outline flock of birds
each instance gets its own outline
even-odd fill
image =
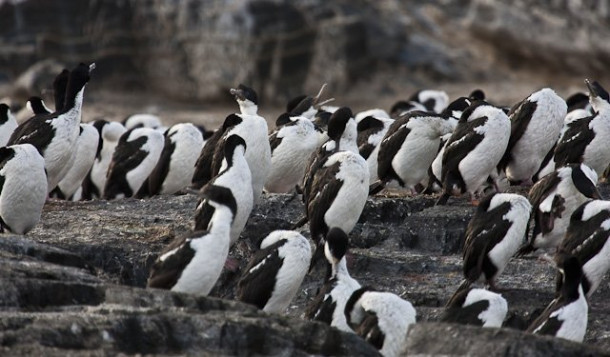
[[[509,306],[497,291],[495,281],[513,257],[541,249],[553,253],[542,255],[558,269],[555,298],[527,330],[582,342],[586,333],[588,302],[610,267],[610,201],[604,201],[597,190],[598,181],[610,163],[610,96],[599,83],[586,81],[589,94],[578,93],[565,100],[549,88],[541,89],[510,108],[489,103],[480,89],[450,102],[445,91],[421,90],[406,101],[397,102],[389,111],[373,109],[354,114],[349,107],[335,107],[322,100],[324,85],[316,96],[304,95],[292,99],[270,133],[265,119],[259,115],[256,91],[243,85],[231,90],[241,111],[227,115],[223,125],[213,132],[187,122],[164,128],[157,117],[145,114],[132,115],[122,123],[102,120],[80,123],[84,89],[94,65],[80,64],[70,71],[64,70],[54,80],[55,110],[50,110],[39,97],[31,97],[26,106],[34,115],[18,125],[8,106],[0,103],[0,224],[2,230],[24,235],[38,223],[45,201],[51,197],[69,200],[114,199],[196,191],[199,195],[192,231],[171,241],[151,268],[147,286],[208,296],[224,269],[236,268],[228,256],[231,246],[237,242],[254,206],[260,201],[263,191],[300,194],[304,204],[304,218],[291,230],[277,230],[265,237],[245,268],[237,284],[236,298],[272,313],[284,313],[313,265],[325,264],[327,273],[317,296],[306,309],[305,317],[360,335],[387,356],[399,355],[410,325],[416,323],[416,311],[411,303],[392,293],[361,286],[349,273],[346,261],[350,232],[360,217],[368,197],[389,187],[399,187],[413,194],[438,194],[438,205],[446,204],[452,196],[469,195],[472,203],[478,206],[467,228],[463,256],[464,280],[447,304],[441,320],[487,327],[501,327]],[[531,186],[528,195],[504,193],[509,185]],[[313,246],[297,229],[307,223]],[[474,286],[483,279],[483,288]]]

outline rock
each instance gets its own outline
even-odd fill
[[[565,356],[606,356],[610,355],[608,351],[599,350],[594,346],[589,346],[558,338],[535,335],[505,328],[482,328],[474,326],[440,323],[418,323],[410,327],[407,338],[405,353],[409,355],[467,355],[538,356],[560,355]]]

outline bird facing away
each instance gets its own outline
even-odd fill
[[[527,332],[536,334],[549,335],[577,342],[582,342],[586,333],[588,317],[588,305],[581,285],[582,271],[581,265],[577,258],[568,254],[563,254],[556,257],[557,265],[559,271],[562,276],[562,282],[556,298],[550,303],[537,319],[533,321],[527,329]]]
[[[508,311],[508,305],[506,300],[499,294],[488,290],[477,288],[468,287],[461,290],[447,303],[446,308],[439,321],[450,323],[455,323],[480,326],[483,327],[501,327]]]
[[[228,255],[230,240],[230,227],[237,208],[235,200],[230,190],[219,186],[209,185],[201,193],[214,210],[212,217],[209,231],[194,231],[177,238],[164,249],[151,268],[147,284],[148,288],[158,288],[200,295],[208,295],[219,277]]]
[[[255,305],[266,312],[282,314],[286,309],[299,290],[302,282],[309,268],[311,257],[311,249],[308,240],[298,232],[278,230],[271,233],[261,242],[260,249],[250,260],[238,282],[236,295],[238,300]]]

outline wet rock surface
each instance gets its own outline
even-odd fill
[[[38,354],[136,353],[169,354],[183,353],[308,355],[375,354],[373,349],[356,336],[344,334],[321,324],[304,321],[300,317],[322,283],[324,269],[318,268],[308,275],[285,317],[265,315],[251,306],[232,301],[235,284],[240,272],[224,272],[209,299],[157,290],[143,290],[150,266],[168,241],[190,229],[198,197],[189,194],[180,196],[161,196],[143,200],[132,199],[71,203],[50,200],[45,207],[41,224],[25,237],[4,235],[0,241],[0,343],[2,351],[15,355]],[[516,355],[522,350],[537,356],[549,353],[572,353],[579,350],[595,355],[610,351],[610,305],[606,298],[610,292],[610,282],[605,280],[590,301],[589,323],[585,344],[597,347],[586,350],[583,345],[520,333],[553,298],[554,271],[548,264],[533,257],[513,259],[497,282],[509,304],[509,311],[505,324],[508,329],[481,332],[477,329],[435,324],[447,300],[461,281],[461,248],[463,231],[475,209],[464,199],[451,200],[447,207],[433,206],[435,197],[378,197],[369,198],[359,223],[350,236],[352,246],[348,259],[349,272],[362,284],[393,292],[412,302],[416,308],[419,322],[430,322],[413,329],[409,338],[409,353],[496,354]],[[289,229],[301,216],[303,208],[300,198],[287,195],[267,195],[253,212],[240,241],[230,253],[244,267],[251,252],[265,235],[276,229]],[[463,340],[472,341],[472,348],[463,345]],[[308,236],[307,224],[300,229]]]

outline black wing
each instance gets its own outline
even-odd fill
[[[464,121],[460,120],[454,132],[449,139],[442,158],[442,168],[441,181],[447,189],[453,182],[463,182],[459,168],[460,162],[483,140],[484,135],[476,132],[475,128],[482,126],[487,122],[488,118],[484,116],[470,121]]]
[[[375,313],[370,311],[365,311],[365,316],[360,324],[354,328],[355,333],[360,336],[376,348],[380,350],[383,346],[385,336],[379,326],[379,322],[377,317]]]
[[[464,275],[466,279],[472,282],[477,280],[483,271],[483,265],[488,253],[496,244],[500,243],[512,224],[508,220],[504,220],[503,216],[510,211],[511,206],[509,202],[505,202],[489,211],[479,208],[471,220],[466,230],[466,239],[463,254],[464,264],[463,262]]]
[[[377,172],[379,179],[385,182],[395,179],[403,186],[404,182],[396,173],[392,167],[392,161],[407,137],[410,131],[406,126],[410,117],[406,116],[407,117],[402,117],[393,122],[384,137],[380,145],[378,156],[378,165]]]
[[[192,180],[192,186],[197,189],[201,188],[213,178],[212,171],[212,163],[215,150],[219,140],[223,136],[224,132],[219,129],[206,141],[204,146],[202,149],[195,166],[195,171]]]
[[[537,107],[537,102],[532,102],[526,99],[522,101],[510,115],[511,125],[511,134],[507,148],[498,166],[500,170],[504,171],[513,158],[512,157],[512,150],[516,144],[521,138],[525,132]]]
[[[29,143],[33,145],[39,152],[42,155],[54,136],[56,131],[51,124],[51,120],[55,118],[55,114],[48,114],[44,115],[39,115],[35,116],[18,126],[12,134],[6,146]]]
[[[489,308],[489,300],[481,300],[474,303],[464,307],[451,307],[446,309],[439,320],[443,322],[464,324],[482,326],[484,322],[478,317],[481,313]]]
[[[195,251],[191,248],[189,243],[191,238],[202,237],[208,233],[204,231],[196,231],[191,233],[178,237],[171,242],[160,254],[151,269],[147,283],[147,287],[153,288],[170,289],[175,285],[184,269],[195,255]],[[175,251],[169,255],[161,262],[160,256]]]
[[[2,170],[8,161],[14,157],[15,153],[14,149],[7,147],[0,147],[0,170]],[[1,175],[0,176],[0,194],[2,191],[5,180],[5,176]]]
[[[281,143],[282,141],[282,138],[280,138],[277,136],[278,132],[276,129],[270,136],[269,134],[269,139],[271,150],[272,155],[274,151]]]
[[[305,313],[305,319],[323,322],[329,325],[332,323],[333,315],[336,308],[336,303],[330,294],[332,290],[336,285],[336,279],[332,278],[323,285],[316,296],[307,307]]]
[[[371,116],[367,116],[360,121],[357,126],[357,130],[358,134],[357,138],[357,142],[358,148],[368,143],[368,138],[373,135],[384,129],[384,122]]]
[[[573,121],[567,124],[567,128],[558,142],[554,154],[554,159],[557,168],[572,163],[578,164],[582,162],[584,153],[587,146],[593,139],[595,136],[595,132],[589,128],[589,125],[594,116],[593,116]]]
[[[306,172],[303,179],[302,192],[303,190],[302,199],[305,204],[310,201],[310,195],[312,191],[312,187],[316,173],[322,166],[326,160],[334,152],[330,151],[327,151],[324,145],[323,145],[318,148],[318,150],[311,155],[308,163]]]
[[[207,199],[199,200],[197,208],[195,212],[195,230],[205,230],[209,229],[209,224],[212,218],[215,208],[208,203]]]
[[[529,326],[526,331],[532,334],[536,329],[541,328],[535,333],[543,335],[550,335],[555,336],[557,332],[562,326],[562,322],[556,317],[549,317],[553,312],[558,309],[563,305],[560,299],[554,299],[547,307]]]
[[[561,181],[557,171],[547,175],[533,185],[528,194],[528,198],[535,210],[540,204],[549,194],[555,190],[557,186]]]
[[[121,137],[113,154],[112,159],[107,172],[107,181],[104,190],[104,198],[109,199],[115,198],[117,194],[122,193],[127,197],[131,197],[134,193],[126,180],[126,174],[138,166],[147,156],[148,152],[141,149],[148,140],[148,136],[142,136],[130,141],[127,140],[133,129],[124,133]]]
[[[286,238],[281,240],[255,253],[249,262],[237,285],[237,291],[236,295],[238,300],[255,305],[262,310],[272,295],[275,286],[277,274],[283,263],[283,258],[279,257],[279,253],[278,249],[287,242]]]
[[[312,239],[317,243],[321,238],[325,236],[329,228],[326,223],[324,217],[337,195],[344,182],[336,178],[341,163],[338,162],[330,166],[319,168],[314,177],[311,192],[312,196],[306,205],[307,214],[310,224],[310,231]]]
[[[171,136],[175,135],[175,132],[168,136],[166,133],[164,146],[160,158],[155,167],[149,176],[148,180],[148,193],[151,195],[156,195],[160,193],[164,182],[168,175],[172,156],[176,147],[176,143],[171,141]]]

